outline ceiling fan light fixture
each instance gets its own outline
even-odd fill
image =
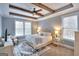
[[[37,14],[38,14],[39,11],[42,11],[42,9],[36,10],[36,8],[33,8],[33,14],[32,12],[33,16]]]
[[[35,13],[33,13],[33,16],[37,14]]]

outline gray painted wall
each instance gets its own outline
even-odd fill
[[[78,17],[78,23],[79,21],[79,11],[75,12],[74,12],[62,15],[50,18],[45,20],[39,21],[38,26],[39,26],[43,29],[41,30],[44,31],[52,32],[54,28],[54,26],[58,26],[62,27],[62,20],[63,18],[68,16],[77,15]],[[78,24],[78,30],[79,28],[79,22]]]
[[[42,29],[42,31],[51,32],[53,31],[55,26],[61,26],[61,18],[59,17],[55,17],[53,18],[52,18],[45,20],[39,22],[39,25]]]
[[[15,20],[22,21],[24,22],[28,20],[18,19],[14,18],[2,17],[2,35],[4,35],[6,27],[8,29],[8,33],[12,35],[15,35]],[[32,23],[32,35],[33,33],[34,35],[35,31],[33,32],[34,29],[33,26],[37,24],[35,24],[36,22],[29,21]]]
[[[78,16],[78,31],[79,29],[79,11],[75,11],[77,12],[74,12],[66,14],[59,16],[50,18],[45,20],[39,21],[38,27],[39,25],[42,29],[42,31],[53,32],[54,28],[54,26],[60,26],[62,28],[62,18],[69,16],[76,15]],[[64,44],[68,44],[69,45],[74,46],[74,41],[70,41],[66,39],[66,41],[64,38]],[[62,30],[63,30],[64,29],[62,29]]]
[[[4,35],[5,31],[5,29],[7,29],[9,34],[10,34],[14,35],[15,33],[15,22],[14,24],[15,19],[10,18],[2,17],[2,35]]]
[[[0,35],[1,37],[2,29],[2,20],[0,15]]]

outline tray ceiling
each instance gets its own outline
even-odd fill
[[[34,20],[38,21],[38,20],[46,18],[44,17],[49,17],[49,15],[55,14],[59,12],[60,12],[64,11],[65,13],[65,10],[71,9],[76,10],[74,9],[72,8],[76,8],[77,11],[78,8],[77,8],[79,4],[65,3],[9,3],[11,4],[7,3],[6,4],[4,3],[0,3],[0,11],[2,11],[0,14],[0,15],[4,16],[13,17],[19,18],[17,17],[21,18]],[[41,9],[42,10],[38,12],[33,15],[33,11],[34,7],[36,11]],[[62,13],[60,13],[60,14],[61,14]]]

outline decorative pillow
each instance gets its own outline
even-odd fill
[[[25,37],[25,41],[26,40],[30,42],[31,42],[35,39],[32,35],[28,35]]]
[[[40,37],[36,37],[35,40],[36,45],[39,44],[43,43],[42,42],[42,39]]]
[[[42,33],[39,35],[44,36],[44,34]]]

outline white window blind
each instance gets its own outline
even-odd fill
[[[15,21],[15,35],[18,36],[22,36],[23,34],[23,22],[19,21]]]
[[[25,22],[25,35],[31,35],[31,22]]]
[[[65,17],[63,20],[63,38],[71,40],[74,40],[74,35],[75,31],[79,30],[78,29],[77,16],[75,15],[73,16]]]

